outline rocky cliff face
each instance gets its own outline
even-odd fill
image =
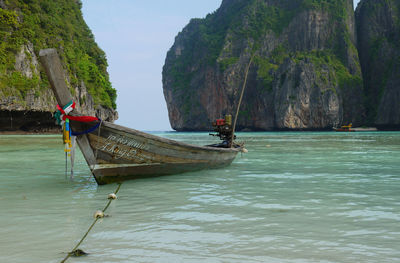
[[[238,129],[266,130],[281,129],[329,129],[344,123],[361,124],[364,115],[361,71],[356,46],[355,26],[352,0],[324,1],[300,0],[224,0],[218,10],[204,19],[193,19],[176,38],[174,44],[168,53],[163,70],[163,86],[171,124],[174,130],[207,130],[211,121],[226,114],[235,112],[244,78],[244,71],[253,56],[244,98],[238,120]]]
[[[400,128],[400,27],[400,2],[393,0],[362,0],[358,6],[356,11],[359,53],[363,72],[365,89],[368,108],[368,118],[369,122],[383,129]]]
[[[43,131],[56,129],[52,115],[56,108],[56,101],[49,87],[48,80],[38,60],[38,53],[41,48],[57,48],[66,70],[67,81],[79,111],[88,115],[96,115],[104,120],[113,121],[118,117],[115,108],[115,90],[111,87],[106,69],[107,65],[104,52],[100,50],[95,42],[92,34],[83,20],[80,9],[81,1],[41,0],[22,1],[18,0],[0,1],[0,131],[13,131],[17,130],[34,131]]]

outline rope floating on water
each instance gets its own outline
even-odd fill
[[[108,195],[108,199],[117,199],[117,198],[116,194],[112,193]]]
[[[80,246],[87,236],[99,219],[103,218],[104,217],[104,213],[110,205],[112,201],[116,199],[117,198],[116,195],[120,189],[122,183],[119,183],[117,188],[114,193],[110,194],[109,195],[109,200],[107,204],[103,210],[99,211],[96,212],[94,216],[95,218],[93,222],[87,231],[78,243],[72,250],[72,251],[67,254],[67,256],[59,263],[63,263],[67,261],[69,257],[74,256],[72,255],[78,254],[75,252],[79,252],[82,250],[78,250],[79,245]],[[115,198],[110,198],[110,196],[115,196]]]

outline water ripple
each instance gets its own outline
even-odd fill
[[[238,157],[232,165],[222,169],[196,172],[180,175],[124,182],[117,198],[107,212],[110,216],[99,221],[82,246],[90,255],[82,259],[73,259],[78,262],[209,262],[213,263],[272,262],[399,262],[400,218],[400,133],[350,133],[239,133],[238,136],[246,142],[249,153]],[[94,211],[104,207],[107,195],[115,189],[115,185],[97,187],[82,156],[78,153],[75,171],[77,177],[71,182],[64,176],[64,152],[58,136],[22,137],[0,136],[0,176],[2,180],[0,187],[0,208],[2,212],[0,219],[0,252],[0,262],[58,262],[81,237],[91,223]],[[166,137],[202,144],[213,142],[205,133],[161,133]],[[47,249],[38,249],[45,244]]]

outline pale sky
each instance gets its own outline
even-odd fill
[[[85,21],[91,29],[99,46],[105,51],[109,65],[108,70],[112,85],[117,91],[117,110],[119,114],[119,119],[116,123],[127,127],[145,131],[164,131],[171,130],[169,122],[167,109],[162,90],[162,70],[167,52],[173,44],[175,36],[187,25],[191,18],[202,18],[214,11],[220,6],[222,0],[116,0],[112,1],[106,0],[82,0],[83,4],[82,9]],[[355,5],[360,0],[354,0]]]

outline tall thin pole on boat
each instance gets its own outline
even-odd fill
[[[247,83],[247,79],[250,67],[252,62],[255,55],[254,53],[251,57],[246,69],[245,78],[243,84],[241,93],[238,104],[236,112],[235,117],[232,128],[232,134],[230,142],[230,146],[232,149],[234,138],[234,134],[236,125],[239,112],[243,97],[245,89]]]

